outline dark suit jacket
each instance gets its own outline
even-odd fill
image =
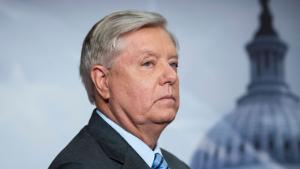
[[[83,128],[75,137],[57,156],[54,160],[49,167],[49,169],[150,169],[148,165],[144,161],[126,141],[109,125],[97,114],[95,110],[94,111],[88,125]],[[173,155],[166,151],[162,149],[162,153],[168,164],[171,169],[188,169],[187,165]]]

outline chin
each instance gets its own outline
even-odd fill
[[[176,112],[172,111],[166,112],[166,110],[163,114],[159,114],[159,117],[156,118],[155,123],[160,124],[168,124],[172,122],[175,118],[176,116]]]

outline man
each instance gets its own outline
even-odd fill
[[[153,168],[164,169],[168,168],[175,169],[186,169],[188,166],[168,152],[160,148],[157,141],[164,128],[175,118],[179,105],[179,80],[177,75],[178,59],[176,40],[166,28],[166,19],[157,13],[132,11],[121,11],[110,14],[95,24],[86,37],[83,44],[80,67],[80,74],[88,94],[90,102],[96,106],[89,123],[80,132],[56,158],[48,168],[53,169],[142,169]]]

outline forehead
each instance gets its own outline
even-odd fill
[[[158,52],[163,54],[172,55],[177,55],[177,50],[175,41],[167,31],[161,27],[144,27],[133,32],[129,32],[121,36],[120,43],[121,48],[120,49],[124,51],[129,50],[133,50],[136,52],[140,52],[153,53]]]
[[[168,36],[176,47],[177,49],[178,43],[177,45],[177,41],[173,34],[167,30],[165,26],[157,25],[150,25],[148,26],[144,26],[140,28],[124,33],[120,35],[120,38],[123,39],[134,34],[138,32],[147,32],[153,30],[158,30],[162,32],[167,35],[168,35]]]

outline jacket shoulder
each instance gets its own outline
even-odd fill
[[[87,168],[90,169],[94,168],[98,168],[103,165],[108,161],[110,161],[110,160],[96,141],[87,131],[87,127],[84,127],[72,140],[56,157],[51,164],[50,163],[49,169],[70,169],[68,168],[77,169],[83,169]]]
[[[58,169],[88,169],[86,168],[82,165],[82,164],[74,162],[73,163],[69,162],[71,163],[65,163],[59,166]]]

